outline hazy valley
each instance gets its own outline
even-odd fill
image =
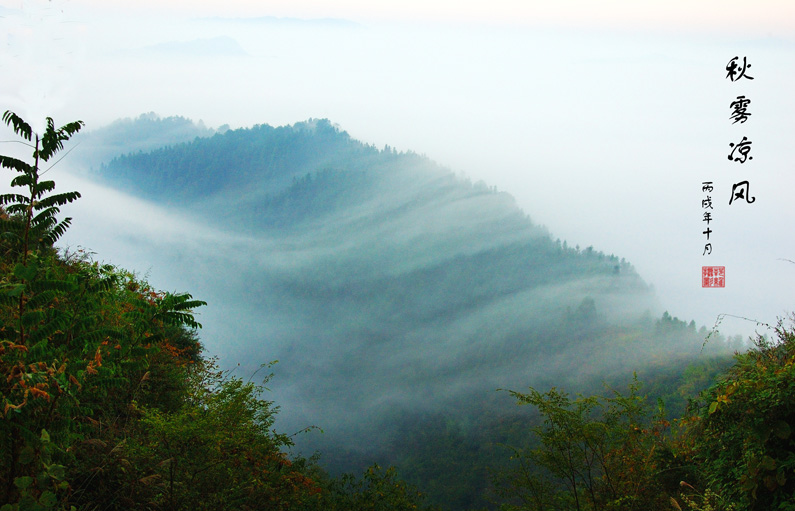
[[[269,398],[281,406],[276,428],[289,434],[313,425],[321,428],[294,437],[300,453],[322,452],[322,463],[333,471],[360,469],[373,461],[396,463],[414,483],[441,477],[430,458],[435,445],[455,437],[478,444],[507,417],[524,417],[503,389],[562,387],[572,391],[599,391],[602,381],[625,382],[637,370],[642,377],[681,372],[691,362],[702,363],[714,354],[731,352],[717,334],[701,353],[707,331],[663,314],[653,291],[622,257],[575,245],[577,240],[559,240],[518,208],[510,195],[481,182],[473,183],[425,157],[362,144],[326,120],[312,120],[278,128],[262,125],[240,130],[212,130],[182,118],[160,119],[152,115],[124,121],[86,135],[79,158],[91,170],[81,176],[114,188],[160,208],[160,221],[168,223],[176,211],[184,223],[172,228],[161,226],[134,242],[143,271],[153,267],[210,304],[201,313],[203,343],[228,367],[240,364],[238,375],[253,375],[261,364],[277,359]],[[489,455],[475,457],[468,451],[448,463],[472,479],[467,491],[434,482],[434,500],[462,506],[481,504],[488,464],[501,456],[495,443]],[[413,452],[427,452],[418,459],[407,455],[406,446],[414,442]],[[672,404],[680,410],[685,400],[679,395]]]

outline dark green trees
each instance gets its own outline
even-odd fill
[[[531,388],[528,393],[512,392],[520,404],[530,404],[538,409],[544,424],[532,429],[538,440],[536,447],[514,450],[515,467],[503,481],[503,492],[514,505],[506,504],[505,509],[560,510],[640,510],[661,509],[665,498],[659,478],[653,477],[659,463],[654,455],[660,432],[666,425],[662,419],[650,426],[644,399],[638,394],[639,385],[636,379],[630,386],[626,396],[616,392],[610,397],[591,396],[572,399],[564,392],[553,389],[543,394]]]
[[[628,394],[605,398],[594,396],[573,398],[555,389],[543,394],[533,389],[528,393],[512,393],[520,403],[533,405],[539,411],[543,424],[533,429],[536,441],[533,447],[515,450],[515,464],[503,480],[504,494],[510,496],[503,509],[550,510],[598,510],[625,509],[697,511],[756,511],[767,510],[792,511],[795,507],[795,327],[785,327],[781,322],[774,330],[775,340],[759,336],[753,348],[735,356],[735,364],[719,375],[715,383],[693,401],[685,416],[670,423],[661,417],[650,418],[634,384]]]
[[[785,328],[781,322],[775,330],[775,340],[758,337],[754,348],[736,357],[736,362],[710,390],[702,396],[692,427],[693,459],[701,468],[702,478],[699,482],[741,509],[789,511],[795,509],[795,328]]]
[[[129,404],[146,396],[141,383],[154,373],[179,386],[178,364],[163,359],[163,353],[187,361],[198,353],[197,341],[185,329],[198,326],[190,311],[203,303],[186,294],[157,293],[128,274],[109,265],[99,265],[81,257],[60,257],[52,246],[69,225],[70,219],[57,220],[60,207],[79,198],[78,192],[54,193],[55,182],[41,179],[43,163],[50,162],[82,125],[79,121],[57,128],[48,117],[44,134],[34,134],[31,126],[15,114],[6,111],[2,118],[32,149],[32,164],[10,156],[0,156],[0,167],[16,172],[10,184],[24,191],[0,196],[0,252],[0,458],[0,497],[5,509],[50,509],[79,501],[88,490],[70,482],[82,479],[74,470],[86,461],[87,447],[122,433],[130,420]]]

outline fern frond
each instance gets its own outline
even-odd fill
[[[48,245],[54,245],[60,237],[64,234],[71,223],[72,217],[68,217],[50,229],[46,235],[42,237],[42,242]]]
[[[54,219],[55,215],[60,211],[58,207],[51,207],[42,211],[32,218],[31,223],[33,226],[37,226],[43,224],[45,220],[50,219]]]
[[[40,209],[43,208],[57,206],[62,206],[68,203],[74,202],[76,200],[81,197],[79,192],[74,191],[72,192],[66,192],[49,196],[37,202],[36,208]]]
[[[21,295],[23,294],[26,287],[25,284],[20,283],[18,284],[7,284],[0,287],[0,302],[5,303],[16,303]]]
[[[166,324],[174,326],[187,326],[193,328],[202,328],[202,325],[196,321],[192,313],[168,311],[158,317]]]
[[[70,137],[79,131],[85,124],[82,120],[77,120],[62,126],[58,131],[65,133]]]
[[[52,191],[55,187],[54,181],[49,180],[45,181],[41,181],[36,184],[36,188],[35,193],[36,191],[37,196],[41,196],[46,192]]]
[[[178,311],[186,311],[191,310],[195,308],[207,305],[207,302],[199,300],[188,300],[174,305],[173,310]]]
[[[86,289],[92,292],[102,292],[107,291],[111,289],[117,285],[119,278],[115,275],[111,275],[106,277],[97,279],[95,278],[86,283]]]
[[[27,196],[16,194],[11,193],[9,194],[4,194],[0,195],[0,205],[12,204],[17,203],[22,204],[26,203],[28,200]]]
[[[75,340],[79,345],[90,346],[95,346],[105,339],[117,340],[123,340],[124,336],[120,331],[109,328],[103,328],[93,331],[87,332],[75,339]]]
[[[15,133],[20,136],[29,141],[32,139],[32,127],[14,113],[8,110],[3,113],[2,119],[8,126],[12,126]]]
[[[161,305],[170,310],[177,311],[188,310],[196,307],[208,305],[206,302],[199,300],[194,300],[191,294],[187,293],[178,294],[166,293],[162,300]]]
[[[57,314],[57,315],[38,328],[30,332],[28,337],[31,341],[36,342],[49,337],[59,330],[64,331],[68,326],[68,316],[64,314]]]
[[[52,118],[47,117],[47,127],[45,132],[41,139],[41,149],[35,153],[42,161],[48,161],[52,156],[63,148],[63,142],[69,139],[72,135],[80,130],[84,124],[82,121],[76,121],[63,126],[56,131]]]
[[[11,215],[21,214],[25,214],[29,207],[25,204],[11,204],[5,207],[6,212]]]
[[[21,174],[12,179],[11,186],[29,186],[33,184],[33,175],[28,173],[24,173],[26,174]]]
[[[193,328],[201,328],[201,324],[196,321],[193,315],[192,309],[208,304],[203,301],[194,299],[189,293],[179,294],[166,293],[160,301],[158,305],[159,310],[155,317],[161,319],[165,323],[177,326],[187,326]]]
[[[26,306],[31,309],[36,309],[46,305],[56,298],[57,294],[54,290],[46,290],[38,293],[28,300]]]
[[[123,313],[122,316],[126,324],[133,324],[139,322],[147,322],[152,318],[148,315],[146,315],[140,311],[136,310],[132,310]]]
[[[33,344],[28,350],[29,360],[35,360],[40,359],[47,355],[47,348],[49,344],[48,339],[45,338]]]
[[[39,293],[50,292],[57,292],[70,293],[77,290],[77,284],[68,280],[57,279],[42,279],[31,284],[31,289],[35,292]]]
[[[20,319],[21,323],[24,327],[30,327],[42,321],[46,318],[45,312],[41,310],[32,310],[24,313]]]
[[[16,171],[22,173],[27,173],[32,170],[32,166],[21,160],[11,157],[2,155],[4,156],[0,156],[0,167],[4,168],[8,168]]]

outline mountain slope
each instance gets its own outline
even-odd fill
[[[441,415],[464,424],[505,413],[512,400],[494,389],[558,384],[573,389],[647,365],[654,358],[698,353],[703,337],[685,328],[674,335],[656,333],[646,311],[658,308],[652,292],[625,260],[593,250],[569,247],[533,223],[508,194],[462,179],[420,155],[378,149],[354,140],[324,119],[284,127],[256,126],[114,159],[101,167],[101,178],[140,196],[175,208],[216,229],[235,234],[241,243],[201,248],[191,268],[213,283],[206,299],[225,323],[211,332],[208,345],[225,345],[249,375],[261,363],[278,358],[273,398],[281,405],[282,430],[296,431],[314,423],[326,432],[297,439],[303,449],[320,449],[336,470],[350,468],[383,451],[394,452],[405,431],[412,417]]]

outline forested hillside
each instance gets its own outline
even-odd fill
[[[0,283],[0,389],[3,402],[0,423],[0,510],[88,509],[208,509],[372,509],[376,504],[404,510],[424,508],[421,495],[395,477],[394,471],[371,466],[360,479],[349,475],[334,481],[308,459],[288,456],[291,438],[272,430],[276,407],[262,397],[263,387],[231,375],[202,354],[193,310],[207,304],[186,293],[163,293],[123,269],[92,261],[86,253],[63,253],[52,246],[69,227],[71,218],[58,219],[59,208],[80,198],[79,192],[54,193],[55,182],[43,179],[40,165],[50,161],[83,125],[78,121],[56,129],[51,118],[42,136],[16,115],[7,111],[2,119],[34,149],[32,162],[0,155],[0,167],[16,172],[11,184],[22,191],[0,196]]]
[[[9,111],[2,119],[34,148],[32,162],[0,155],[0,166],[17,174],[11,184],[22,191],[0,196],[0,364],[3,402],[0,487],[3,511],[31,509],[289,509],[322,510],[430,509],[428,501],[444,509],[561,510],[626,509],[630,510],[791,509],[795,500],[792,392],[795,332],[781,322],[732,363],[727,352],[744,345],[664,313],[661,317],[604,311],[621,303],[620,295],[643,296],[648,291],[627,263],[591,250],[568,249],[519,216],[509,239],[528,237],[523,244],[494,235],[474,251],[432,253],[416,237],[412,264],[394,262],[358,281],[327,268],[302,281],[283,270],[277,298],[327,304],[340,318],[328,314],[322,327],[337,326],[319,351],[308,351],[309,343],[290,347],[285,381],[318,389],[312,397],[295,393],[279,406],[305,406],[316,425],[349,426],[348,436],[333,430],[326,439],[310,430],[296,437],[275,432],[276,408],[263,387],[220,368],[203,354],[194,310],[208,305],[186,293],[160,292],[126,270],[92,261],[88,253],[57,250],[54,245],[70,226],[71,218],[59,219],[60,207],[81,198],[78,192],[55,193],[55,182],[42,179],[41,165],[54,157],[83,125],[79,121],[56,128],[51,119],[41,137]],[[287,243],[297,225],[323,231],[317,216],[342,228],[351,204],[390,199],[362,196],[362,189],[377,190],[381,179],[360,168],[365,187],[345,189],[345,197],[296,221],[269,223],[241,215],[237,229],[261,229]],[[405,210],[468,200],[501,195],[445,176],[435,192],[394,188],[391,195],[416,199]],[[538,288],[557,300],[528,322],[496,306],[519,293],[530,297]],[[327,187],[311,187],[312,175],[289,184],[282,195],[307,204]],[[294,440],[321,447],[322,455],[308,460],[295,449]],[[385,228],[377,215],[358,224],[366,233]],[[248,346],[252,358],[268,358],[272,345]],[[336,472],[357,466],[363,475],[329,476],[322,466]],[[343,268],[384,255],[376,249],[363,258],[344,260]],[[272,364],[262,364],[264,384],[274,385]],[[350,321],[362,329],[357,338],[340,327]],[[434,327],[449,335],[453,323],[462,321],[456,338],[446,339]],[[494,218],[513,218],[499,200]],[[306,333],[305,316],[285,316]],[[350,313],[372,301],[365,318]],[[411,325],[418,325],[428,338],[415,339]],[[326,412],[340,406],[347,419]],[[385,323],[380,332],[371,327],[367,320]],[[486,312],[500,316],[488,328]],[[240,211],[221,214],[234,222]],[[550,293],[562,281],[569,285]]]
[[[79,165],[87,169],[98,168],[102,163],[119,155],[134,152],[148,151],[162,147],[191,141],[198,137],[209,137],[216,133],[225,131],[225,126],[217,130],[208,128],[200,122],[196,123],[186,118],[179,116],[163,118],[152,112],[131,119],[119,119],[102,129],[79,134],[80,150],[72,152],[77,146],[70,147],[70,159],[78,161]]]
[[[707,331],[660,313],[653,294],[627,261],[591,248],[572,247],[533,223],[508,195],[480,183],[473,184],[421,156],[362,144],[325,120],[312,120],[292,126],[256,126],[114,159],[100,169],[101,179],[245,238],[246,242],[210,258],[207,267],[222,266],[228,278],[206,275],[236,323],[256,325],[254,332],[231,324],[236,352],[250,374],[259,363],[278,358],[274,396],[282,404],[281,425],[294,432],[312,424],[324,429],[295,439],[307,455],[319,449],[325,466],[334,472],[361,470],[374,461],[395,463],[407,478],[430,489],[432,500],[453,510],[487,505],[488,471],[500,463],[505,451],[496,444],[522,436],[512,425],[526,422],[527,414],[513,409],[509,395],[496,389],[559,386],[575,391],[601,391],[601,381],[626,383],[635,369],[644,377],[667,380],[656,393],[669,395],[674,409],[683,411],[685,399],[677,387],[703,388],[719,366],[712,366],[700,353]],[[714,338],[706,350],[715,354],[730,352],[723,339]],[[699,366],[684,383],[680,371],[693,362]]]

